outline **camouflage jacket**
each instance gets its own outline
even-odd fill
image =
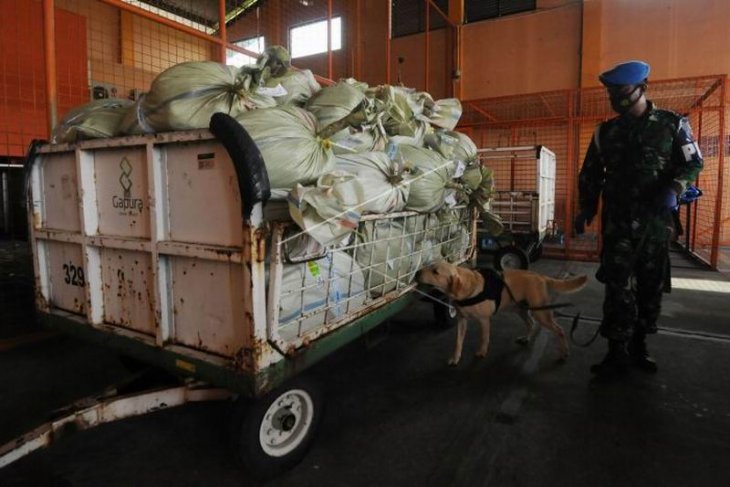
[[[579,196],[580,210],[594,216],[597,211],[599,199],[602,195],[604,232],[610,227],[618,226],[617,231],[633,229],[637,233],[642,233],[649,221],[663,219],[666,210],[662,206],[662,200],[667,188],[674,188],[679,195],[696,179],[704,164],[699,148],[693,139],[689,121],[677,113],[659,109],[649,102],[647,110],[641,117],[619,116],[603,123],[597,128],[589,147],[579,177]]]

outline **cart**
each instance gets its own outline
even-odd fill
[[[494,254],[494,266],[498,269],[511,268],[528,269],[529,263],[538,259],[542,255],[543,240],[552,230],[554,222],[555,198],[555,179],[556,161],[555,154],[544,146],[522,146],[516,147],[483,148],[477,151],[482,164],[493,170],[496,190],[491,205],[492,211],[500,217],[504,226],[504,232],[498,236],[491,235],[486,229],[478,228],[479,249]]]
[[[27,167],[30,238],[34,260],[37,311],[46,324],[102,344],[132,358],[189,378],[179,388],[147,393],[143,400],[123,402],[125,398],[95,398],[91,403],[0,450],[0,467],[36,448],[48,445],[68,421],[82,428],[192,400],[238,396],[232,433],[237,456],[254,475],[267,478],[296,464],[308,450],[321,419],[322,396],[317,387],[299,373],[331,353],[388,320],[416,298],[415,273],[438,253],[457,264],[473,257],[476,246],[476,210],[467,207],[455,208],[454,219],[434,227],[427,216],[411,212],[363,216],[352,239],[335,248],[317,248],[291,222],[286,201],[264,201],[263,192],[252,183],[264,168],[257,148],[239,124],[237,133],[215,137],[207,130],[92,140],[76,144],[42,145],[32,148]],[[436,315],[449,318],[443,309]]]

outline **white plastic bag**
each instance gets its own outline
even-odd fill
[[[298,185],[290,192],[289,203],[290,215],[300,228],[317,241],[325,246],[337,244],[355,230],[360,220],[361,212],[359,208],[365,200],[365,194],[362,185],[357,176],[340,171],[333,171],[319,177],[315,186],[306,186]]]
[[[237,119],[249,133],[261,152],[268,172],[271,187],[291,189],[297,184],[312,184],[320,175],[333,169],[335,161],[329,140],[317,137],[317,123],[315,118],[304,109],[288,105],[279,107],[251,111],[239,115]]]
[[[336,168],[355,175],[362,186],[364,194],[363,204],[357,209],[361,213],[389,213],[399,211],[405,208],[409,192],[408,180],[410,179],[410,174],[394,161],[390,160],[384,152],[365,152],[360,154],[342,155],[336,156]]]

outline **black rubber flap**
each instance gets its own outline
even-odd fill
[[[242,200],[242,213],[245,220],[249,219],[253,206],[260,202],[265,203],[271,196],[269,179],[262,155],[253,140],[240,123],[230,116],[223,113],[216,113],[211,118],[209,129],[214,136],[223,144],[232,160],[236,171]]]

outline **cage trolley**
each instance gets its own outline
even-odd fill
[[[493,170],[495,185],[495,193],[491,203],[492,211],[501,217],[504,227],[503,233],[498,236],[490,235],[486,229],[479,227],[478,232],[480,250],[494,253],[494,264],[497,269],[512,268],[527,269],[530,262],[537,260],[541,256],[544,238],[553,230],[555,205],[555,184],[556,158],[554,153],[544,146],[521,146],[515,147],[482,148],[477,151],[482,164]]]
[[[261,200],[251,182],[252,160],[262,156],[242,128],[237,147],[205,130],[91,140],[75,144],[39,145],[30,151],[27,173],[30,238],[34,263],[37,312],[46,324],[115,349],[121,354],[189,378],[172,396],[150,395],[143,404],[115,403],[115,415],[107,402],[92,412],[77,412],[62,421],[75,421],[86,426],[190,401],[233,395],[236,400],[232,433],[237,456],[250,471],[261,477],[272,476],[298,462],[308,450],[321,418],[322,396],[317,386],[299,373],[330,353],[375,328],[416,299],[414,274],[432,258],[443,256],[457,264],[473,257],[476,247],[476,212],[470,208],[455,208],[453,219],[433,227],[433,218],[412,212],[362,216],[353,237],[338,247],[319,249],[298,232],[290,218],[286,201]],[[12,448],[0,448],[0,465],[50,442],[61,423],[47,425],[50,434],[23,438]]]

